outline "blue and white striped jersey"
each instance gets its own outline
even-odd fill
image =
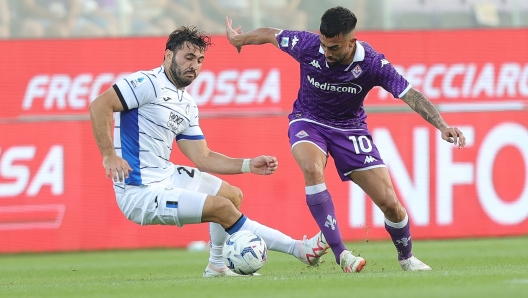
[[[169,161],[174,138],[178,141],[187,139],[192,140],[205,139],[199,126],[198,109],[194,99],[186,92],[176,88],[167,78],[163,66],[149,71],[138,71],[117,82],[113,86],[125,110],[114,115],[114,145],[117,155],[125,159],[133,169],[129,177],[125,180],[125,184],[134,185],[145,185],[163,181],[171,176],[175,170],[174,164]]]

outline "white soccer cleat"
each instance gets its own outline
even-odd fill
[[[302,240],[298,242],[299,246],[300,254],[299,260],[306,264],[310,266],[319,266],[321,262],[321,258],[326,252],[329,247],[324,236],[322,232],[318,232],[315,236],[309,239],[305,235]]]
[[[399,261],[399,262],[401,266],[404,271],[427,271],[432,270],[432,268],[413,256],[409,258],[408,259]]]
[[[232,271],[226,266],[222,268],[213,267],[212,265],[208,264],[203,273],[203,277],[207,278],[224,277],[233,277],[254,276],[260,276],[260,274],[258,273],[254,273],[250,275],[241,275],[236,273]]]
[[[354,256],[350,251],[346,250],[341,253],[340,258],[340,265],[343,272],[348,273],[358,273],[363,269],[366,264],[366,262],[363,258]]]

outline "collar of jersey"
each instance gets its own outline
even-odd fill
[[[356,41],[356,51],[354,57],[353,62],[363,61],[365,57],[365,50],[364,48],[359,41]]]

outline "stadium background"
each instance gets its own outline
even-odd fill
[[[202,127],[211,149],[236,157],[251,157],[263,154],[277,155],[280,162],[280,170],[272,176],[241,175],[221,177],[241,188],[246,195],[242,211],[252,218],[297,237],[315,232],[317,228],[305,205],[302,175],[290,153],[287,137],[287,114],[295,98],[299,79],[296,61],[271,46],[247,47],[238,55],[222,34],[224,12],[247,30],[261,26],[317,30],[319,17],[326,8],[341,5],[351,8],[359,18],[357,38],[368,42],[385,55],[402,74],[437,106],[449,124],[459,126],[468,137],[468,146],[461,150],[442,141],[434,129],[404,104],[378,89],[372,91],[365,102],[369,115],[369,127],[389,169],[398,195],[410,213],[414,238],[424,239],[526,235],[528,230],[528,120],[526,116],[528,93],[528,6],[526,1],[505,0],[467,1],[388,0],[384,1],[213,1],[132,0],[98,1],[54,0],[33,2],[45,11],[37,10],[25,1],[0,0],[0,141],[0,252],[55,251],[150,247],[183,247],[193,240],[207,240],[207,225],[186,226],[182,229],[159,226],[140,227],[126,220],[117,207],[110,182],[105,179],[100,156],[92,136],[87,107],[90,101],[121,77],[136,70],[154,68],[161,64],[166,35],[179,25],[195,24],[213,34],[214,45],[207,54],[202,72],[188,89],[200,106]],[[344,240],[387,239],[380,213],[357,187],[350,183],[342,183],[330,165],[327,171],[327,184],[333,196]],[[191,164],[176,151],[172,159],[176,163]]]

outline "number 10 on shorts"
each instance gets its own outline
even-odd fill
[[[352,141],[354,148],[355,153],[358,154],[363,153],[367,153],[372,151],[372,145],[370,140],[365,136],[359,136],[357,139],[356,136],[349,136],[348,138]]]

